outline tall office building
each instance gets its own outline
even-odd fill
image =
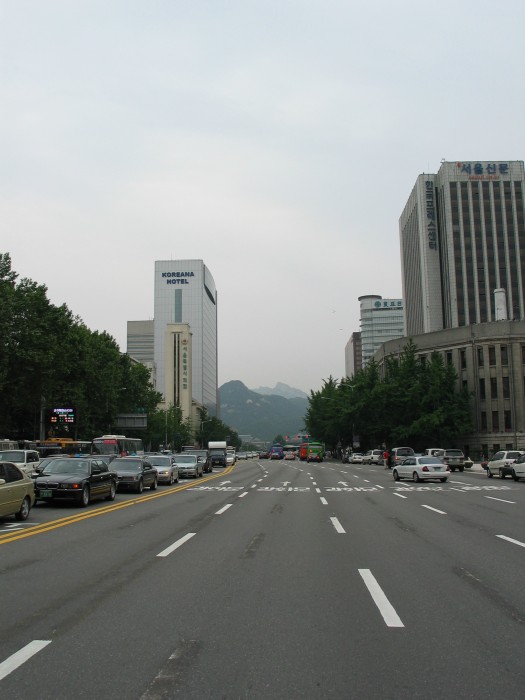
[[[406,307],[406,336],[497,320],[503,316],[512,319],[525,319],[524,281],[525,277],[524,161],[482,161],[478,162],[443,162],[437,174],[424,174],[419,176],[399,221],[403,290]],[[495,289],[506,290],[496,298],[506,300],[506,313],[496,308]]]
[[[405,320],[403,299],[384,299],[379,295],[365,295],[359,297],[360,307],[360,330],[362,367],[373,357],[382,344],[390,340],[399,338],[404,335],[404,324]]]
[[[218,414],[217,332],[217,294],[213,277],[202,260],[155,261],[154,304],[154,357],[156,372],[156,389],[161,392],[167,401],[184,393],[189,387],[184,385],[184,377],[190,382],[193,403],[207,408],[211,415]],[[191,372],[185,373],[184,364],[190,362],[191,357]],[[182,328],[180,324],[187,324],[187,328]],[[177,379],[177,386],[172,385]],[[191,348],[191,352],[184,349]]]
[[[353,332],[345,348],[345,376],[351,378],[362,368],[362,357],[361,334],[360,332]]]

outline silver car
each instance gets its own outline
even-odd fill
[[[147,459],[153,467],[157,470],[158,476],[158,484],[162,483],[170,485],[179,481],[179,470],[172,456],[162,455],[151,455]]]
[[[174,461],[178,469],[178,475],[181,477],[187,477],[192,476],[196,478],[203,476],[203,470],[202,463],[198,462],[197,456],[186,454],[176,454],[174,457]]]

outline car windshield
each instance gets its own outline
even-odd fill
[[[163,466],[168,467],[170,466],[172,462],[171,458],[167,457],[155,457],[151,456],[148,461],[149,461],[151,465],[156,466]]]
[[[24,462],[25,460],[24,451],[6,450],[0,452],[0,460],[4,461],[19,462]]]
[[[507,459],[517,459],[520,455],[521,453],[518,451],[509,451],[506,456]]]
[[[55,459],[45,466],[41,473],[42,475],[57,474],[89,474],[89,462],[82,460],[68,458],[66,459]]]
[[[111,468],[118,470],[134,472],[139,472],[142,468],[142,461],[138,460],[126,459],[120,459],[116,458],[111,464]]]
[[[197,458],[193,455],[176,455],[175,460],[177,464],[188,465],[192,465],[196,464],[197,460]]]

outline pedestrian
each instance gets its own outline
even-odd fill
[[[385,466],[385,470],[386,469],[390,468],[390,455],[388,450],[386,448],[385,451],[383,453],[383,462]]]

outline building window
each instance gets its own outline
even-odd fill
[[[453,364],[453,356],[451,351],[447,351],[446,354],[446,364],[449,366]]]
[[[500,349],[501,351],[501,362],[502,366],[507,366],[508,364],[508,348],[506,345],[502,345]]]
[[[498,391],[497,382],[497,378],[495,377],[491,377],[490,379],[491,395],[491,399],[497,399]]]
[[[484,360],[483,347],[478,347],[477,350],[478,363],[478,367],[483,367],[484,365]],[[525,363],[525,346],[523,346],[524,354],[523,352],[524,365]]]
[[[485,400],[486,398],[485,379],[480,377],[479,382],[479,388],[480,400]]]
[[[502,379],[502,384],[503,398],[505,399],[509,399],[510,397],[510,378],[507,376],[503,376]]]
[[[499,430],[499,418],[498,411],[493,411],[492,414],[492,431],[494,432],[498,432]]]
[[[488,427],[487,418],[487,413],[483,410],[480,415],[481,419],[481,430],[485,432],[487,431],[487,425]]]
[[[512,424],[511,411],[509,410],[505,410],[504,413],[504,419],[505,431],[511,431],[512,429]]]
[[[460,359],[461,369],[466,369],[467,364],[466,363],[466,352],[464,349],[460,351]]]
[[[489,365],[491,366],[495,366],[496,364],[496,351],[495,346],[489,346],[488,350],[489,354]]]
[[[522,364],[525,364],[525,345],[523,345],[521,346],[522,354]]]

